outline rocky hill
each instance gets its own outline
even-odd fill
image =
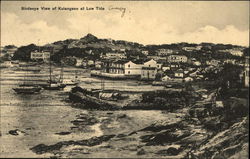
[[[58,48],[63,48],[64,46],[70,49],[71,48],[108,48],[117,50],[121,49],[125,49],[129,50],[136,49],[139,47],[142,47],[143,45],[136,43],[124,41],[119,40],[105,39],[100,39],[95,36],[91,34],[87,34],[87,35],[79,39],[67,39],[62,41],[58,41],[48,45],[46,46],[52,46]]]

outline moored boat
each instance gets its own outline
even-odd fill
[[[61,90],[65,88],[67,86],[65,84],[54,82],[55,83],[51,82],[45,85],[43,85],[43,88],[47,90]]]
[[[39,86],[37,85],[28,85],[22,84],[24,85],[20,85],[17,87],[12,89],[17,93],[20,94],[30,94],[41,93],[39,92],[43,89]]]
[[[15,69],[13,70],[18,71],[28,71],[39,72],[42,70],[40,69],[42,68],[33,66],[31,67],[18,67]]]
[[[61,83],[67,85],[76,85],[80,82],[77,81],[71,80],[65,80]]]
[[[60,78],[59,80],[52,79],[52,71],[51,64],[51,60],[49,60],[50,67],[49,68],[49,74],[50,72],[49,77],[48,84],[43,85],[43,88],[47,90],[61,90],[65,88],[66,86],[66,84],[63,84],[63,68],[62,66]]]

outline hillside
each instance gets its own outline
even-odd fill
[[[121,40],[105,39],[101,39],[91,34],[87,34],[87,35],[79,39],[69,39],[57,41],[40,47],[33,44],[28,45],[19,47],[15,53],[13,59],[16,60],[30,61],[30,52],[33,51],[38,50],[38,48],[42,51],[52,51],[53,48],[52,57],[52,61],[60,61],[62,57],[73,56],[81,58],[90,59],[99,59],[101,54],[105,54],[108,52],[118,52],[121,50],[126,50],[127,57],[133,56],[134,57],[139,57],[137,56],[144,57],[140,50],[148,50],[150,55],[157,55],[157,49],[167,49],[174,50],[178,52],[183,55],[190,56],[190,52],[183,50],[184,47],[199,47],[197,46],[203,47],[199,50],[192,50],[192,57],[198,60],[202,61],[208,59],[208,57],[217,59],[234,58],[238,58],[227,53],[220,52],[220,50],[223,50],[235,48],[244,48],[236,45],[226,44],[221,44],[203,43],[199,44],[181,43],[166,44],[158,45],[143,45],[138,43]]]

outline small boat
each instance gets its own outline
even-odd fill
[[[31,94],[40,93],[42,89],[43,88],[35,83],[32,83],[31,81],[26,78],[29,77],[25,74],[24,78],[23,83],[19,85],[15,88],[12,88],[16,93],[21,94]]]
[[[19,67],[27,67],[36,66],[38,64],[34,62],[19,62]]]
[[[54,82],[50,82],[49,84],[43,86],[44,89],[49,90],[61,90],[65,88],[66,86],[67,85],[60,83],[56,82],[52,83]]]
[[[17,71],[28,71],[39,72],[42,70],[40,69],[42,68],[33,66],[31,67],[18,67],[14,70]]]
[[[68,85],[77,85],[79,82],[72,80],[65,80],[64,79],[63,84]]]
[[[24,84],[20,85],[17,87],[12,89],[17,93],[20,94],[30,94],[41,93],[39,92],[43,89],[39,86],[37,85],[33,85]]]

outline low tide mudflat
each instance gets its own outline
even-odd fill
[[[182,113],[169,113],[162,111],[151,110],[111,111],[85,110],[79,109],[72,107],[71,103],[67,101],[68,96],[67,92],[72,88],[67,86],[65,90],[59,91],[51,91],[43,90],[40,94],[28,95],[17,94],[11,89],[21,82],[25,75],[25,80],[29,78],[36,82],[43,82],[47,79],[46,74],[48,73],[46,69],[39,73],[15,71],[10,68],[1,70],[1,134],[0,138],[1,146],[1,153],[0,157],[49,157],[53,156],[70,157],[140,157],[137,152],[140,148],[140,141],[136,138],[130,137],[120,138],[148,126],[159,120],[169,121],[170,122],[180,120]],[[53,150],[45,152],[34,151],[32,148],[40,144],[49,145],[53,145],[61,142],[72,141],[88,140],[94,137],[100,137],[106,135],[113,135],[117,136],[108,142],[100,142],[93,146],[80,145],[78,144],[64,145],[57,151]],[[152,90],[152,86],[139,83],[135,81],[106,81],[105,87],[112,89],[118,89],[128,91]],[[88,73],[78,69],[79,77],[83,81],[80,85],[90,88],[101,88],[101,80],[96,78],[91,78]],[[74,73],[77,69],[72,69],[72,71],[68,71],[64,68],[65,72],[64,78],[69,78],[74,77]],[[157,157],[156,153],[146,153],[144,157]],[[154,89],[162,89],[162,87],[154,87]],[[153,149],[149,151],[155,151]]]

